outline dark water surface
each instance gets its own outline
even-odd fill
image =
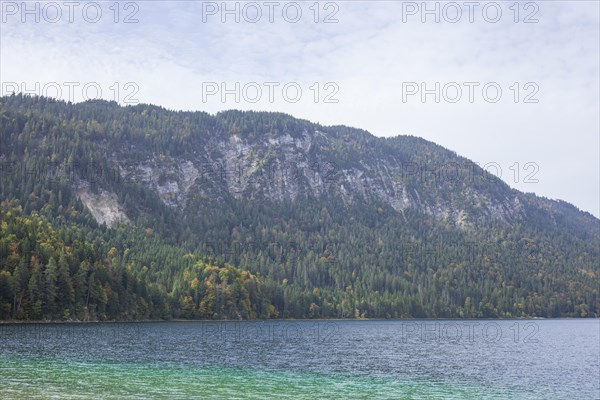
[[[265,398],[322,399],[600,399],[600,319],[574,320],[430,321],[311,321],[199,322],[74,324],[22,324],[0,325],[0,399],[42,398],[73,399],[258,399]]]

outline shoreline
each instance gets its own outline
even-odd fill
[[[59,320],[0,320],[0,325],[10,325],[45,324],[117,324],[121,323],[125,324],[144,323],[188,323],[192,322],[207,323],[258,322],[294,321],[299,322],[338,321],[343,322],[354,321],[358,322],[362,321],[369,322],[379,321],[384,322],[403,322],[426,321],[521,321],[544,320],[600,320],[600,317],[558,317],[554,318],[538,317],[523,317],[521,318],[410,318],[400,319],[362,318],[358,319],[352,318],[332,318],[296,319],[292,318],[272,319],[253,319],[247,320],[223,319],[219,320],[205,319],[197,319],[193,320],[183,319],[155,320],[121,320],[89,321],[71,320],[67,321]]]

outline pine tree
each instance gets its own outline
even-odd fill
[[[45,296],[44,300],[44,312],[47,318],[51,319],[56,317],[59,304],[57,304],[58,296],[58,289],[57,285],[58,277],[58,266],[54,257],[51,257],[46,266],[44,272],[44,292]]]

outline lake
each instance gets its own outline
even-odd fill
[[[79,399],[255,399],[270,398],[317,399],[600,399],[600,319],[570,320],[330,321],[168,322],[143,323],[42,324],[0,324],[0,399],[44,398]]]

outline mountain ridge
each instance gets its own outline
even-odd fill
[[[0,97],[0,161],[4,171],[1,193],[3,208],[22,207],[23,219],[38,212],[53,225],[84,231],[100,240],[98,247],[114,255],[106,262],[158,294],[141,313],[145,316],[198,318],[251,317],[441,317],[590,316],[598,314],[598,273],[600,220],[568,203],[518,191],[473,162],[437,144],[412,135],[381,139],[363,130],[342,126],[323,126],[282,113],[229,110],[212,115],[204,112],[173,112],[157,106],[141,105],[122,107],[113,102],[99,101],[71,104],[40,97],[18,96]],[[69,312],[113,319],[116,315],[96,306],[93,313],[75,300]],[[8,272],[13,291],[16,266],[3,263],[0,268]],[[240,303],[241,285],[247,285],[253,301]],[[18,249],[22,241],[4,241],[3,259],[9,256],[12,242]],[[229,296],[232,301],[220,305],[206,298]],[[33,271],[35,266],[20,252],[17,257]],[[144,237],[154,239],[155,250],[142,243]],[[237,275],[235,282],[217,276]],[[13,301],[8,314],[19,312]],[[43,272],[51,259],[44,256]],[[113,291],[109,282],[104,290]]]

